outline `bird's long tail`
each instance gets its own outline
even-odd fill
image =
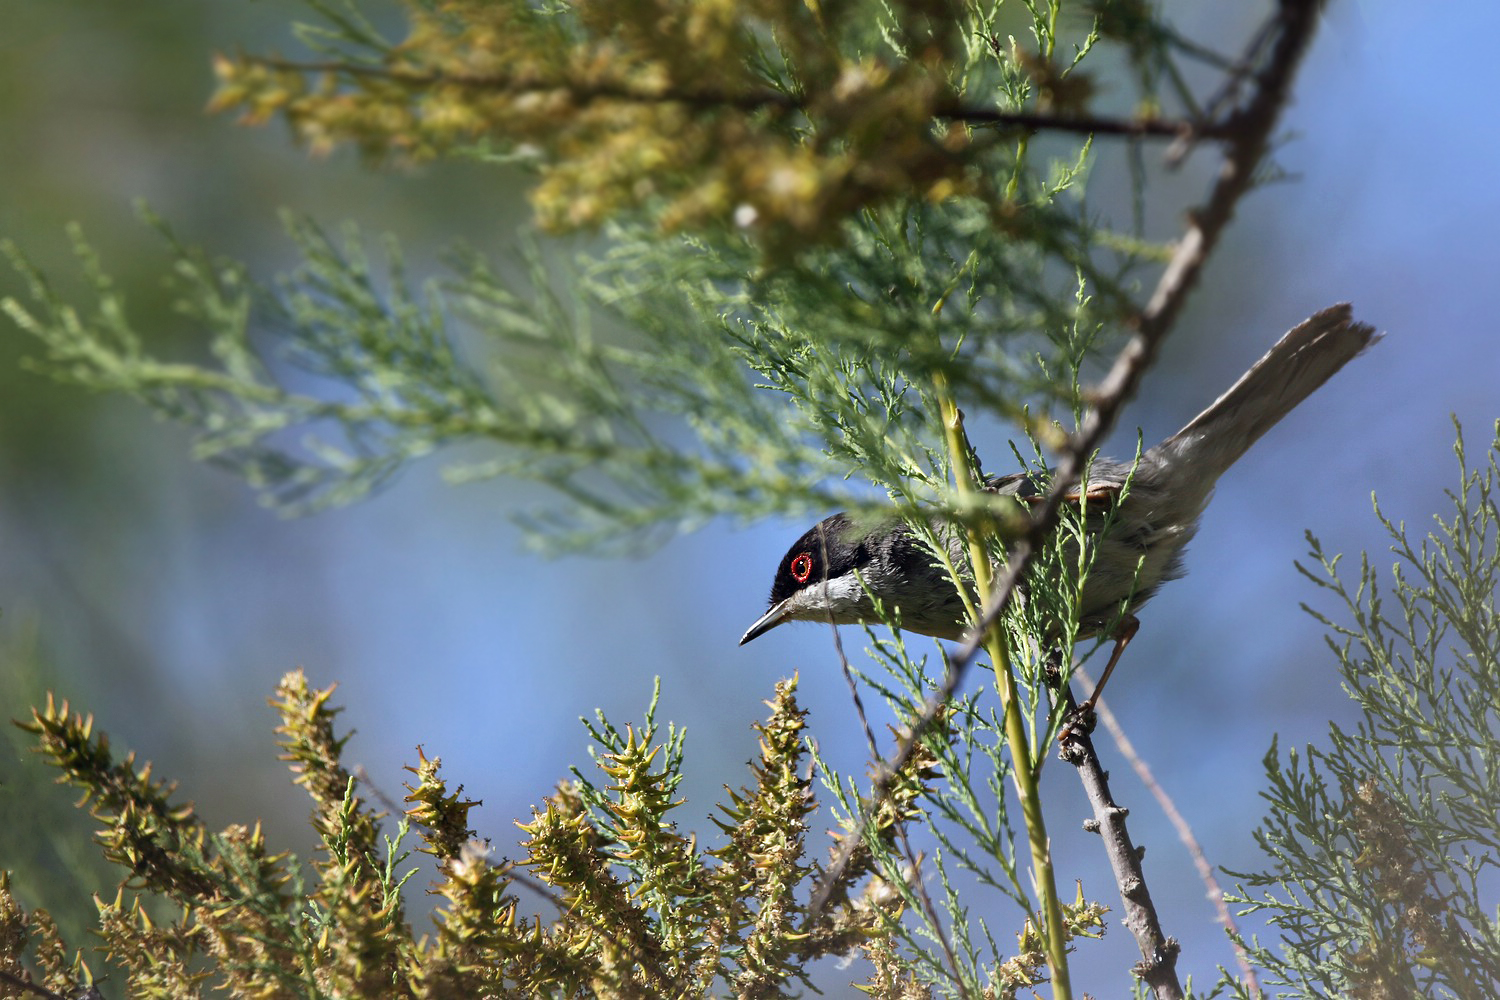
[[[1372,326],[1353,321],[1351,305],[1343,303],[1324,309],[1292,329],[1219,398],[1181,430],[1158,447],[1188,461],[1175,463],[1188,475],[1201,477],[1208,486],[1259,438],[1353,358],[1378,338]]]

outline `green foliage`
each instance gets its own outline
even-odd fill
[[[472,804],[444,783],[437,760],[420,755],[397,837],[387,840],[344,765],[329,695],[290,673],[276,692],[283,752],[314,805],[312,821],[324,848],[310,868],[268,848],[257,828],[235,824],[215,834],[146,767],[116,757],[89,720],[49,701],[27,725],[39,748],[84,795],[105,856],[127,873],[119,894],[97,905],[105,959],[124,971],[131,996],[460,996],[785,996],[816,958],[862,951],[871,966],[864,988],[874,997],[1019,996],[1047,982],[1039,922],[1024,920],[1010,948],[968,917],[975,883],[999,891],[1027,914],[1037,905],[1014,851],[1000,719],[974,696],[951,704],[864,828],[857,853],[823,912],[808,910],[808,890],[824,869],[809,857],[814,768],[835,805],[845,839],[862,813],[860,785],[816,756],[791,680],[777,686],[748,786],[729,790],[710,848],[673,823],[686,748],[684,732],[657,724],[654,699],[641,725],[618,728],[602,716],[587,728],[596,746],[596,770],[579,771],[532,815],[518,861],[499,865],[469,827]],[[1306,574],[1343,603],[1350,625],[1323,618],[1361,722],[1331,729],[1328,747],[1267,757],[1271,813],[1257,838],[1272,860],[1267,871],[1243,875],[1241,903],[1268,916],[1283,943],[1251,946],[1251,956],[1286,996],[1487,998],[1500,984],[1500,928],[1489,905],[1500,848],[1495,692],[1500,682],[1500,504],[1500,423],[1484,468],[1470,469],[1461,437],[1452,513],[1419,543],[1382,514],[1397,559],[1388,577],[1365,560],[1352,591],[1314,540],[1320,574]],[[0,969],[63,995],[93,980],[82,954],[71,951],[44,910],[23,910],[0,875]],[[909,721],[933,685],[899,640],[870,636],[883,672],[863,679]],[[404,917],[410,827],[437,862],[435,928],[419,935]],[[1073,948],[1102,931],[1104,909],[1081,894],[1062,911]],[[540,892],[555,915],[525,917],[517,893]],[[936,838],[930,861],[913,854],[906,838],[917,828]],[[1226,974],[1218,990],[1248,998],[1247,987]]]
[[[738,85],[782,72],[799,95],[834,86],[847,112],[799,110],[795,126],[755,109],[602,98],[579,103],[586,140],[542,109],[559,164],[598,196],[609,183],[587,176],[591,156],[617,166],[616,143],[682,139],[652,114],[742,122],[749,150],[722,136],[702,140],[707,156],[747,157],[772,170],[763,142],[802,158],[852,160],[848,169],[813,168],[818,184],[853,185],[862,195],[801,192],[816,220],[796,225],[794,258],[779,254],[766,228],[710,226],[664,239],[650,207],[603,213],[610,251],[567,272],[535,252],[499,265],[472,251],[454,251],[448,277],[414,288],[391,239],[377,268],[355,230],[336,241],[307,219],[284,220],[304,263],[271,287],[253,281],[240,266],[179,243],[162,222],[180,312],[200,331],[209,362],[152,358],[122,296],[77,230],[73,241],[95,301],[87,310],[61,299],[16,246],[4,248],[29,285],[29,301],[7,300],[3,309],[44,348],[43,369],[91,389],[126,393],[196,433],[195,454],[239,471],[270,501],[295,513],[358,499],[410,461],[454,445],[481,444],[484,455],[453,468],[455,478],[508,474],[547,483],[566,498],[527,522],[551,544],[621,547],[724,515],[749,519],[887,502],[959,513],[974,502],[953,494],[934,387],[941,384],[974,415],[1025,420],[1051,434],[1050,410],[1069,420],[1078,408],[1077,370],[1091,352],[1115,341],[1133,309],[1131,276],[1157,249],[1101,228],[1081,193],[1092,150],[1087,137],[1050,144],[1047,157],[976,125],[961,167],[984,181],[934,198],[892,154],[901,144],[935,149],[926,97],[916,120],[881,103],[940,75],[942,88],[991,108],[1024,102],[1044,64],[999,37],[1007,25],[1029,31],[1044,54],[1059,44],[1056,12],[990,7],[743,5],[654,1],[636,5],[699,47],[638,36],[618,8],[452,3],[412,7],[412,40],[389,45],[351,10],[318,5],[336,20],[311,38],[338,66],[328,87],[307,85],[306,101],[401,131],[410,102],[464,100],[490,109],[534,102],[535,86],[494,94],[418,76],[391,81],[385,70],[422,61],[508,68],[560,95],[598,81],[582,69]],[[652,181],[686,191],[728,187],[731,205],[777,186],[721,179],[702,158],[672,152]],[[878,143],[843,136],[871,117],[882,121]],[[507,111],[481,131],[520,142]],[[834,83],[850,73],[886,80],[872,90]],[[248,57],[233,63],[247,73],[290,74]],[[292,102],[265,99],[300,123]]]
[[[868,892],[898,894],[908,919],[882,928],[892,938],[871,956],[879,977],[886,968],[899,968],[929,996],[991,996],[1010,1000],[1048,982],[1046,950],[1033,874],[1016,848],[1019,820],[1010,791],[1013,769],[995,689],[949,703],[940,726],[923,739],[913,772],[932,776],[923,788],[897,782],[888,807],[879,813],[866,837],[879,880]],[[856,672],[863,685],[881,695],[896,718],[909,725],[934,689],[926,660],[913,657],[898,631],[889,640],[870,633],[868,639],[879,672]],[[1105,906],[1084,896],[1081,885],[1074,900],[1062,906],[1064,939],[1074,948],[1103,935]],[[1013,938],[997,940],[991,928],[974,917],[976,890],[993,891],[1012,902],[1020,920]],[[1060,714],[1049,725],[1046,705],[1027,705],[1024,717],[1041,725],[1030,732],[1029,760],[1043,761],[1052,751]],[[858,812],[861,785],[817,758],[825,786],[846,815]],[[932,856],[920,862],[929,872],[926,888],[915,883],[911,852],[897,833],[905,826],[934,840]],[[1035,675],[1021,685],[1021,696],[1041,700],[1046,686]]]
[[[83,940],[86,932],[95,925],[97,913],[90,898],[97,892],[108,891],[118,879],[117,871],[101,857],[90,841],[91,823],[66,796],[58,795],[52,773],[27,764],[35,759],[33,735],[12,725],[0,725],[0,753],[4,753],[4,776],[0,783],[0,829],[5,831],[3,868],[10,869],[9,890],[17,899],[46,900],[46,919],[55,923],[64,940]],[[13,615],[0,617],[9,626],[7,639],[0,642],[0,703],[12,706],[41,704],[57,680],[46,657],[39,651],[37,630],[29,625],[18,628]]]
[[[1297,996],[1489,998],[1500,991],[1500,922],[1492,905],[1500,865],[1500,674],[1500,427],[1498,423],[1485,467],[1470,469],[1461,437],[1456,447],[1460,473],[1450,520],[1437,516],[1435,529],[1414,543],[1406,527],[1376,512],[1392,539],[1396,561],[1386,575],[1363,559],[1354,590],[1339,575],[1338,564],[1309,536],[1321,572],[1303,572],[1342,604],[1350,625],[1317,615],[1330,629],[1347,691],[1363,715],[1352,730],[1331,726],[1327,747],[1266,756],[1272,810],[1256,838],[1273,862],[1267,871],[1239,876],[1253,892],[1239,900],[1268,915],[1287,943],[1282,949],[1256,948],[1254,957]]]
[[[667,244],[620,230],[618,249],[568,289],[555,287],[537,256],[526,261],[531,294],[520,295],[493,265],[471,251],[454,256],[455,277],[420,294],[409,288],[393,242],[386,274],[376,273],[352,231],[340,247],[307,220],[285,220],[305,264],[273,289],[255,287],[241,268],[182,245],[154,218],[171,251],[180,309],[203,327],[215,365],[164,362],[147,355],[124,302],[77,233],[74,244],[98,297],[89,315],[59,298],[13,246],[6,250],[28,280],[33,304],[4,303],[11,317],[46,346],[45,370],[90,389],[123,392],[196,431],[195,455],[237,470],[270,501],[296,513],[347,502],[380,485],[404,464],[445,446],[484,443],[496,454],[452,466],[458,480],[509,474],[553,486],[566,501],[527,521],[541,538],[571,545],[626,545],[664,527],[695,525],[712,516],[757,517],[873,503],[868,489],[819,484],[857,476],[913,509],[921,502],[963,509],[947,486],[932,386],[940,376],[978,409],[1018,415],[1021,400],[1051,393],[1051,379],[1020,363],[1027,354],[1047,360],[1040,372],[1073,371],[1099,337],[1096,300],[1066,293],[1074,277],[1048,291],[1046,259],[1012,249],[972,212],[919,212],[910,234],[899,217],[865,219],[839,254],[813,254],[812,267],[745,280],[755,261],[748,245]],[[629,325],[596,332],[595,311]],[[962,264],[952,258],[960,240],[973,246]]]

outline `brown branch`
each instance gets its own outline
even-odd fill
[[[329,61],[301,61],[251,55],[245,62],[278,70],[378,78],[420,86],[454,86],[467,89],[504,92],[518,95],[564,91],[581,104],[607,100],[642,104],[675,103],[705,111],[732,109],[745,112],[772,111],[807,113],[814,105],[805,98],[770,88],[736,91],[700,86],[689,88],[636,86],[618,81],[582,81],[496,74],[470,74]],[[1214,122],[1196,122],[1185,119],[1133,118],[1081,115],[1058,116],[1042,112],[1008,111],[971,106],[956,102],[946,102],[935,106],[932,117],[944,121],[998,129],[1179,140],[1231,140],[1236,132],[1232,119]]]
[[[1280,113],[1286,104],[1292,78],[1311,37],[1322,0],[1283,0],[1271,21],[1276,41],[1261,71],[1253,75],[1255,89],[1247,103],[1226,120],[1232,131],[1218,177],[1205,203],[1190,215],[1188,224],[1149,301],[1129,323],[1136,331],[1094,393],[1094,406],[1064,449],[1043,502],[1032,511],[1034,520],[1028,532],[1015,542],[976,627],[950,662],[945,682],[929,698],[902,744],[876,773],[867,810],[870,815],[888,793],[892,781],[944,707],[954,697],[988,633],[1004,611],[1033,558],[1058,521],[1063,500],[1136,387],[1174,323],[1241,197],[1247,192]],[[809,913],[815,917],[825,904],[854,851],[853,838],[844,844],[815,893]]]
[[[942,120],[974,125],[1029,131],[1049,131],[1072,134],[1171,139],[1183,141],[1189,138],[1227,140],[1232,137],[1232,127],[1228,120],[1217,122],[1196,122],[1186,119],[1154,118],[1121,118],[1080,115],[1059,116],[1039,112],[1001,111],[954,104],[950,106],[938,105],[933,115]]]
[[[28,992],[45,1000],[68,1000],[68,998],[29,980],[0,968],[0,983],[7,984],[15,990]],[[91,997],[99,997],[97,986],[90,986],[87,991],[80,992],[80,996]]]
[[[1140,865],[1143,851],[1134,846],[1125,824],[1128,811],[1115,802],[1109,789],[1108,778],[1095,752],[1090,735],[1085,729],[1075,728],[1061,748],[1061,757],[1075,766],[1092,808],[1093,819],[1085,823],[1085,829],[1099,834],[1122,898],[1123,923],[1135,938],[1143,958],[1132,970],[1150,989],[1157,1000],[1181,1000],[1184,994],[1176,972],[1176,961],[1180,951],[1179,942],[1164,935]],[[1070,713],[1076,713],[1078,707],[1070,688],[1064,686],[1064,698]],[[1057,651],[1059,669],[1065,657],[1063,651]]]
[[[1101,700],[1095,704],[1096,714],[1110,734],[1119,751],[1156,801],[1186,848],[1206,889],[1206,894],[1217,912],[1219,921],[1229,933],[1243,982],[1252,997],[1261,998],[1263,993],[1220,885],[1201,845],[1187,820],[1177,808],[1171,796],[1157,781],[1149,766],[1141,757],[1106,702]],[[1095,687],[1090,678],[1080,668],[1077,672],[1089,695]]]

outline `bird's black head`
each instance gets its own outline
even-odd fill
[[[844,514],[836,514],[820,522],[801,536],[782,558],[774,579],[769,602],[773,608],[800,590],[843,576],[867,565],[871,558],[865,532],[856,531],[850,518]]]
[[[846,514],[837,514],[823,520],[801,536],[782,557],[772,585],[769,610],[748,629],[740,641],[741,645],[786,622],[802,620],[840,625],[887,622],[895,615],[904,629],[942,638],[959,639],[966,628],[965,606],[947,571],[941,567],[934,553],[899,520],[887,518],[856,519]]]
[[[816,620],[844,624],[867,620],[874,611],[857,573],[869,566],[872,559],[871,528],[857,524],[847,514],[836,514],[814,525],[791,546],[778,565],[770,596],[770,608],[741,638],[741,645],[779,625],[791,620]],[[861,604],[867,609],[857,611],[856,606]]]

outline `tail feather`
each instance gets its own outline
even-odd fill
[[[1173,464],[1211,486],[1212,482],[1241,456],[1259,438],[1353,358],[1379,338],[1372,326],[1353,321],[1351,305],[1342,303],[1320,311],[1291,330],[1218,399],[1182,429],[1153,450],[1173,453]]]

